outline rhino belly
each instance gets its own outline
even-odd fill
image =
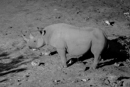
[[[87,52],[90,48],[91,45],[90,42],[85,42],[87,43],[79,43],[81,44],[72,43],[67,45],[68,49],[67,50],[69,55],[73,56],[77,56],[82,55]]]

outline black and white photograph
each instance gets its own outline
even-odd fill
[[[130,87],[130,0],[0,0],[0,87]]]

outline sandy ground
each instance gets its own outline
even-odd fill
[[[73,64],[67,68],[62,69],[60,66],[61,62],[59,60],[58,53],[52,56],[40,55],[40,51],[33,51],[26,48],[26,44],[21,36],[21,31],[28,37],[29,31],[36,33],[38,28],[37,27],[43,28],[49,25],[57,23],[65,23],[74,25],[80,27],[84,27],[86,26],[100,28],[106,33],[106,38],[113,39],[121,37],[125,37],[125,39],[120,38],[120,42],[126,47],[128,53],[130,54],[129,47],[125,42],[130,42],[130,11],[130,0],[1,0],[0,3],[0,49],[0,87],[130,87],[130,64],[129,59],[124,62],[115,63],[103,65],[103,66],[96,70],[90,70],[86,68],[91,64],[92,58],[88,59],[83,63],[78,62]],[[114,55],[114,54],[118,55],[120,49],[113,51],[118,53],[109,54]],[[113,58],[119,58],[123,59],[127,56],[123,56],[117,57],[117,56]],[[112,49],[117,46],[118,45],[113,45]],[[104,59],[109,55],[104,55]],[[108,25],[106,21],[109,21]],[[73,60],[69,61],[73,63]],[[107,60],[110,61],[112,60]]]

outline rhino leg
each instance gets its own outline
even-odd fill
[[[104,47],[104,43],[101,42],[103,41],[94,41],[93,43],[92,41],[91,52],[92,52],[94,56],[94,60],[92,66],[91,64],[91,69],[96,69],[99,62],[101,56],[100,56],[102,51]]]
[[[93,52],[94,58],[92,66],[91,64],[91,69],[96,69],[98,62],[99,62],[99,58],[100,54],[97,49],[99,48],[97,47],[92,47],[91,50],[92,54]]]
[[[61,61],[63,65],[64,68],[68,66],[66,64],[67,60],[66,56],[66,52],[65,48],[58,48],[57,51],[61,59]]]

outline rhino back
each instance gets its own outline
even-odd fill
[[[53,24],[46,27],[45,26],[45,30],[50,30],[51,29],[55,31],[55,30],[60,29],[78,29],[80,28],[69,24],[61,23],[57,23],[59,24]]]

